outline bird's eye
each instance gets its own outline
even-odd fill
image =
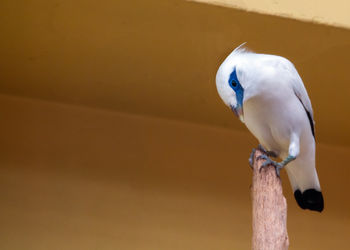
[[[237,85],[238,84],[234,81],[231,82],[232,87],[236,87]]]

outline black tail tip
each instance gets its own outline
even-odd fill
[[[299,206],[303,209],[307,209],[315,211],[322,212],[324,208],[324,203],[323,196],[321,192],[314,189],[307,189],[302,194],[300,190],[296,190],[294,193],[295,198]]]

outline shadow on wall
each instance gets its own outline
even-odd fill
[[[346,132],[350,124],[348,105],[348,94],[350,90],[347,62],[350,57],[350,34],[348,30],[253,13],[227,8],[181,0],[119,1],[105,0],[98,4],[93,1],[73,1],[47,2],[41,0],[25,5],[10,1],[0,9],[0,13],[4,21],[0,23],[0,27],[4,32],[0,45],[1,58],[0,91],[9,94],[26,96],[116,110],[217,125],[244,130],[243,126],[237,120],[232,118],[230,111],[224,107],[216,92],[215,83],[215,73],[220,63],[232,49],[246,40],[249,47],[258,52],[277,54],[287,57],[294,62],[305,82],[315,109],[317,139],[322,142],[346,145],[350,145],[350,134]],[[329,86],[334,82],[338,87]]]

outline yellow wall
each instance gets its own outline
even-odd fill
[[[0,95],[0,111],[2,118],[0,125],[0,163],[1,167],[0,184],[0,249],[13,250],[17,249],[36,250],[59,249],[71,250],[84,249],[160,250],[187,249],[250,249],[251,225],[249,190],[251,173],[247,160],[251,148],[256,145],[256,141],[247,133],[182,122],[130,115],[95,109]],[[291,245],[290,249],[347,249],[350,230],[350,203],[348,199],[350,168],[341,162],[349,160],[350,148],[333,147],[318,145],[317,163],[325,198],[325,210],[321,214],[300,209],[296,204],[284,172],[282,173],[285,193],[288,203],[288,228]]]

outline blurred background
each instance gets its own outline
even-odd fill
[[[291,249],[347,249],[350,232],[349,168],[350,142],[350,78],[348,62],[350,55],[350,4],[343,0],[326,1],[232,0],[206,0],[198,1],[172,0],[98,1],[39,0],[19,1],[1,0],[0,8],[0,249],[9,250],[84,249],[119,250],[251,249],[251,203],[250,198],[251,172],[248,162],[249,153],[258,143],[255,139],[223,103],[216,92],[215,79],[216,70],[226,56],[237,46],[244,42],[253,51],[284,56],[294,63],[304,81],[315,111],[317,151],[317,167],[325,200],[325,209],[321,214],[300,209],[295,202],[286,174],[282,171],[284,190],[288,205],[288,229]]]

